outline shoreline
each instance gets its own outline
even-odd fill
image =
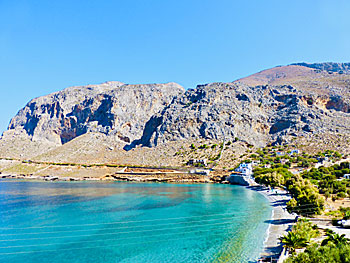
[[[65,176],[49,176],[51,175],[43,176],[28,175],[4,174],[0,174],[0,179],[28,180],[32,180],[52,182],[82,181],[86,181],[103,182],[107,181],[124,182],[147,182],[170,183],[221,183],[221,181],[215,180],[214,177],[200,175],[182,174],[174,174],[170,176],[165,176],[162,174],[158,175],[154,174],[151,176],[147,174],[147,176],[136,173],[133,175],[129,174],[121,175],[110,175],[99,177],[95,177],[87,176],[83,177]]]
[[[278,259],[282,252],[283,248],[282,244],[280,243],[279,238],[285,234],[290,230],[295,221],[295,217],[288,213],[286,209],[286,204],[291,198],[286,191],[277,190],[277,194],[275,189],[273,192],[267,188],[263,186],[247,186],[246,188],[257,192],[264,196],[268,200],[272,210],[271,216],[269,221],[269,225],[266,231],[266,237],[263,244],[263,249],[260,255],[259,260],[265,258],[271,258]]]

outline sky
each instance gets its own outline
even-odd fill
[[[0,133],[6,129],[10,120],[30,99],[64,89],[65,87],[100,83],[113,80],[131,84],[176,82],[187,88],[193,88],[198,84],[214,82],[229,82],[271,67],[298,62],[350,62],[350,0],[295,0],[291,1],[271,0],[141,0],[62,0],[58,1],[36,0],[0,0]]]

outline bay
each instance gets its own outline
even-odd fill
[[[8,180],[2,179],[0,183],[0,262],[24,262],[35,263],[50,262],[54,263],[63,262],[129,262],[254,262],[261,252],[272,210],[267,200],[260,194],[240,186],[212,184],[175,184],[153,183],[99,182],[51,182]]]

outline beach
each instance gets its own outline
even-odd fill
[[[259,192],[269,200],[270,204],[273,208],[272,214],[269,223],[270,224],[267,231],[267,236],[264,242],[264,248],[261,254],[261,258],[271,258],[278,259],[283,249],[283,247],[278,238],[285,235],[287,231],[291,230],[292,225],[295,221],[295,217],[287,212],[286,208],[286,204],[290,199],[290,195],[287,194],[287,192],[279,190],[276,193],[276,190],[270,190],[263,186],[250,186],[246,188]]]

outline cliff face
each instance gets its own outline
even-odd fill
[[[199,86],[195,89],[186,91],[176,83],[139,85],[129,85],[118,82],[108,82],[103,84],[69,88],[62,91],[32,100],[12,119],[8,129],[0,141],[0,152],[10,145],[29,145],[28,141],[35,144],[38,154],[66,143],[82,135],[92,133],[102,134],[120,143],[120,149],[130,150],[138,145],[153,147],[171,142],[191,140],[200,138],[206,140],[232,140],[236,138],[256,146],[261,146],[275,142],[292,141],[294,137],[307,136],[311,134],[337,134],[350,135],[350,76],[348,72],[348,64],[307,64],[303,63],[269,69],[231,83],[213,83]]]
[[[143,145],[152,146],[174,140],[200,138],[225,140],[232,140],[236,137],[256,146],[262,146],[270,142],[278,142],[287,141],[296,136],[304,136],[310,133],[322,133],[337,132],[350,134],[350,105],[348,100],[341,96],[341,93],[334,93],[327,95],[297,89],[290,85],[282,86],[258,86],[252,87],[230,83],[214,83],[198,87],[194,90],[187,91],[183,96],[175,99],[173,103],[152,118],[146,125],[141,141]]]
[[[56,145],[61,145],[85,133],[94,132],[102,133],[114,137],[118,140],[128,143],[140,137],[142,133],[144,125],[149,118],[170,103],[174,97],[183,93],[184,89],[179,85],[174,83],[141,85],[129,85],[118,82],[107,82],[100,85],[94,85],[82,87],[72,87],[56,93],[34,99],[27,104],[11,121],[9,126],[9,130],[22,130],[35,141],[46,141]]]

